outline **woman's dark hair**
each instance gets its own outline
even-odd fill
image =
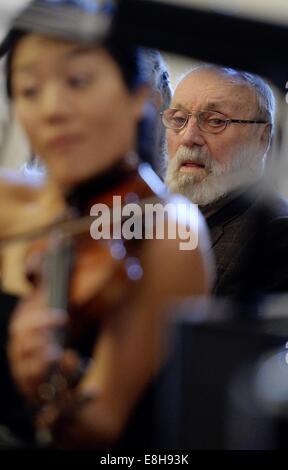
[[[12,88],[11,84],[12,72],[11,68],[13,55],[15,49],[20,40],[24,37],[27,33],[17,30],[15,30],[11,32],[10,46],[7,54],[5,66],[6,85],[6,89],[8,97],[10,100],[12,97]]]

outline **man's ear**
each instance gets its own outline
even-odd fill
[[[272,137],[271,132],[271,128],[272,128],[271,124],[266,124],[262,130],[260,138],[260,141],[263,146],[266,150],[264,151],[266,151],[269,149],[271,142]]]
[[[133,110],[133,114],[136,120],[139,121],[144,117],[145,111],[145,105],[149,99],[150,95],[150,89],[149,87],[145,85],[141,85],[134,91],[131,98],[133,102],[132,108]]]

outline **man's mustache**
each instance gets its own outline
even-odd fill
[[[182,164],[187,162],[190,161],[204,165],[207,170],[210,170],[212,166],[213,161],[210,155],[208,155],[206,150],[204,150],[200,147],[188,148],[190,147],[180,146],[175,155],[175,157],[177,162],[178,170]]]

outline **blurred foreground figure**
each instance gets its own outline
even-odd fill
[[[216,257],[217,275],[214,292],[219,295],[229,295],[235,297],[243,297],[288,290],[288,204],[265,180],[263,174],[266,156],[270,146],[274,124],[275,102],[272,91],[266,82],[259,77],[248,73],[218,66],[205,65],[193,69],[179,82],[172,99],[171,107],[165,110],[162,115],[164,125],[167,129],[167,148],[168,158],[166,176],[166,182],[171,192],[179,192],[200,206],[211,231],[212,245]]]
[[[145,122],[145,105],[150,96],[148,81],[143,73],[141,51],[114,38],[103,26],[109,24],[110,16],[108,3],[86,2],[35,0],[16,20],[1,50],[7,53],[7,89],[13,106],[33,149],[46,166],[50,183],[56,187],[66,207],[66,217],[89,215],[91,206],[101,202],[101,211],[111,210],[116,195],[125,203],[139,203],[138,218],[130,228],[131,240],[121,236],[93,241],[90,234],[73,239],[71,244],[49,253],[46,260],[48,267],[42,275],[32,270],[33,288],[14,310],[8,328],[7,354],[11,375],[2,388],[6,394],[0,400],[7,409],[6,426],[27,443],[28,431],[24,424],[18,421],[20,400],[30,423],[30,443],[35,444],[35,434],[40,442],[59,447],[101,448],[115,446],[126,430],[136,404],[142,408],[142,422],[138,423],[146,432],[138,436],[138,446],[147,447],[154,431],[147,433],[147,419],[151,412],[147,404],[147,391],[165,361],[167,351],[162,347],[167,319],[166,310],[172,300],[186,296],[208,294],[211,280],[210,267],[206,252],[208,244],[205,224],[195,208],[195,218],[189,222],[188,235],[197,242],[189,249],[180,250],[182,239],[179,229],[174,238],[168,237],[166,229],[176,218],[173,210],[166,213],[163,240],[151,235],[144,237],[146,225],[133,240],[133,231],[145,214],[139,212],[142,200],[157,201],[161,207],[168,201],[172,207],[187,205],[186,199],[177,196],[164,200],[150,188],[149,180],[156,189],[158,179],[148,164],[141,164],[141,159],[150,157],[143,135],[138,133],[139,124]],[[178,227],[187,230],[187,219],[180,216],[177,220]],[[106,233],[107,223],[103,218],[96,234]],[[25,212],[25,230],[29,230],[29,218]]]

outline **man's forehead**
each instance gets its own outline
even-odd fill
[[[177,86],[173,98],[173,106],[177,104],[181,106],[186,107],[197,105],[211,109],[216,109],[220,106],[226,108],[236,108],[250,106],[254,102],[255,96],[251,88],[240,81],[233,80],[228,76],[224,74],[205,70],[192,72],[181,80]]]

